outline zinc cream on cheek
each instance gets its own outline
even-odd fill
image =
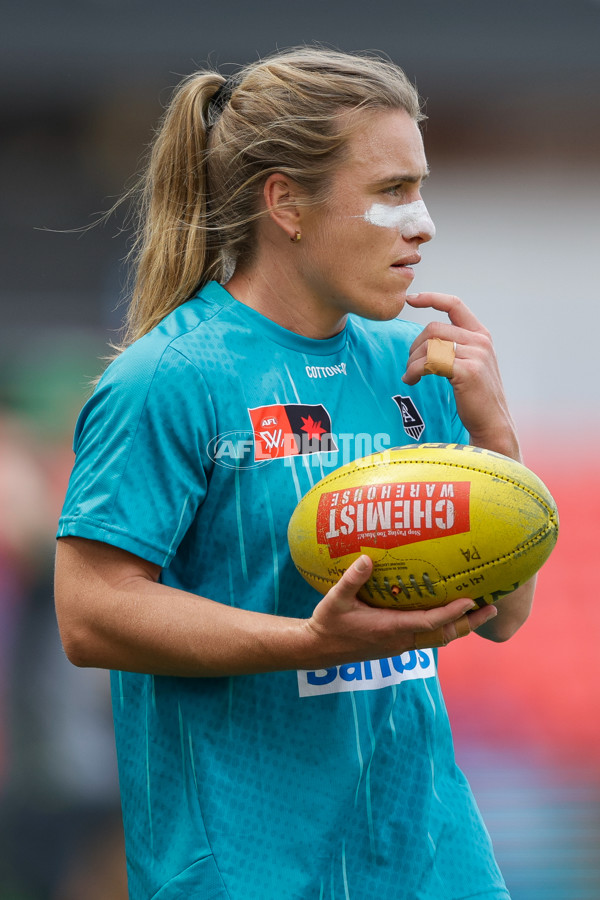
[[[368,209],[363,218],[369,223],[377,226],[395,229],[399,231],[406,240],[421,235],[433,238],[436,232],[435,226],[423,201],[416,201],[411,203],[397,206],[393,206],[381,203],[375,203]]]

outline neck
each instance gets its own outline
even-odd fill
[[[257,263],[241,270],[237,269],[225,287],[234,298],[255,310],[288,330],[303,336],[315,339],[327,339],[340,332],[345,327],[346,315],[328,308],[302,284],[292,267],[275,263]]]

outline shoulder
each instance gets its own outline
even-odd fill
[[[76,445],[84,429],[88,431],[94,424],[135,430],[141,420],[183,421],[187,411],[195,411],[190,421],[200,418],[201,411],[210,416],[210,393],[206,387],[204,371],[207,365],[213,365],[218,352],[210,347],[211,341],[217,340],[219,328],[211,323],[220,311],[195,298],[175,310],[152,330],[129,346],[108,365],[100,379],[93,394],[85,405],[78,419],[75,438]]]
[[[198,294],[174,310],[149,332],[128,347],[110,363],[99,382],[100,387],[127,385],[141,389],[159,378],[163,381],[177,380],[187,370],[201,370],[205,358],[210,358],[229,326],[227,304],[222,302],[219,286],[211,283]]]

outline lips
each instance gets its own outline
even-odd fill
[[[417,264],[421,261],[421,256],[417,254],[409,257],[398,260],[392,263],[392,267],[400,268],[413,266]]]

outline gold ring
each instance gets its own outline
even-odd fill
[[[427,342],[427,355],[424,370],[424,374],[433,374],[442,376],[451,379],[453,376],[453,371],[456,345],[455,342],[439,339],[429,339]]]

